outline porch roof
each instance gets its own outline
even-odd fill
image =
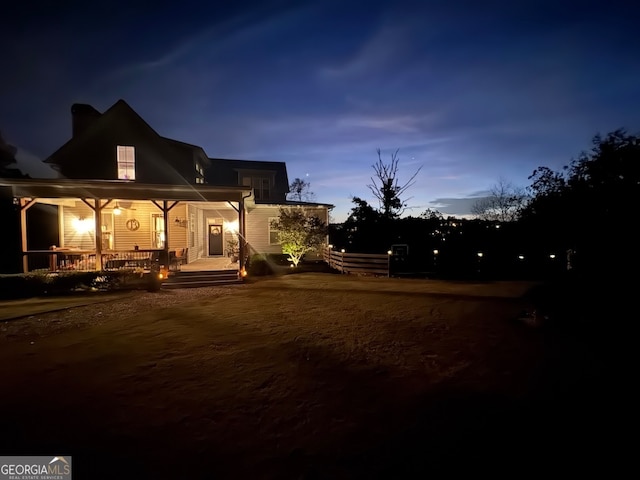
[[[252,192],[251,188],[244,186],[226,186],[194,185],[146,184],[115,180],[40,179],[22,179],[0,178],[0,187],[9,187],[13,197],[22,198],[78,198],[144,200],[197,201],[226,201],[239,202],[249,196]]]

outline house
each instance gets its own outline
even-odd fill
[[[149,261],[160,258],[166,263],[188,265],[190,269],[234,269],[241,273],[246,259],[253,253],[281,253],[276,232],[269,226],[283,205],[310,210],[328,223],[329,204],[287,202],[288,182],[286,166],[283,162],[256,161],[210,158],[201,147],[161,136],[122,99],[102,113],[89,105],[75,103],[72,107],[72,137],[44,161],[59,173],[60,179],[0,179],[0,185],[9,189],[19,208],[21,221],[23,266],[25,272],[38,268],[92,270],[148,266]],[[47,249],[32,250],[28,244],[29,210],[34,204],[49,205],[57,216],[58,242]]]

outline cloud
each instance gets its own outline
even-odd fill
[[[473,206],[478,202],[488,197],[487,192],[476,192],[475,194],[459,198],[437,198],[429,202],[429,207],[437,210],[444,214],[456,216],[471,215]],[[486,194],[484,196],[476,194],[480,193]]]
[[[318,73],[321,78],[332,80],[344,80],[348,78],[367,76],[374,71],[384,70],[397,59],[398,52],[403,50],[403,45],[407,40],[407,28],[400,25],[385,25],[376,31],[372,36],[362,43],[358,51],[353,54],[349,59],[339,64],[320,68]]]
[[[15,158],[17,162],[17,168],[23,173],[28,175],[32,178],[59,178],[58,172],[53,169],[47,164],[42,162],[42,160],[35,155],[23,149],[18,148]]]

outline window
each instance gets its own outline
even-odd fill
[[[272,221],[277,221],[279,217],[269,217],[268,222],[268,226],[269,244],[272,245],[277,245],[280,243],[278,237],[278,230],[272,227]]]
[[[243,177],[243,185],[251,187],[254,191],[254,195],[256,200],[265,200],[270,198],[270,179],[266,177]]]
[[[196,176],[195,177],[195,183],[198,184],[204,184],[204,168],[199,164],[201,163],[196,162],[195,165]]]
[[[189,217],[189,246],[194,247],[195,245],[195,237],[196,229],[195,214],[190,212]]]
[[[152,248],[158,248],[156,249],[164,248],[166,236],[165,235],[165,231],[164,218],[163,214],[152,214],[151,224],[152,242]]]
[[[112,250],[114,247],[114,239],[113,235],[114,231],[114,220],[112,212],[101,212],[101,222],[102,244],[102,249],[108,250]]]
[[[135,148],[132,146],[117,146],[117,157],[118,179],[123,180],[135,180]]]

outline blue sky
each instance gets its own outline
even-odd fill
[[[355,195],[376,203],[367,188],[379,147],[385,161],[398,149],[401,182],[422,167],[408,195],[414,216],[431,207],[452,215],[467,215],[472,204],[501,178],[525,187],[534,168],[541,165],[559,168],[588,148],[593,135],[623,127],[633,134],[640,131],[640,34],[637,27],[640,9],[634,2],[492,1],[315,1],[213,2],[209,5],[185,2],[158,2],[154,9],[131,2],[114,1],[101,3],[23,2],[4,7],[0,32],[3,72],[0,76],[0,130],[7,142],[19,148],[19,163],[34,176],[47,174],[38,163],[67,140],[71,132],[70,107],[73,102],[89,103],[102,112],[122,97],[161,135],[200,145],[212,157],[286,161],[290,178],[301,177],[309,181],[318,201],[335,204],[334,221],[344,221]]]

